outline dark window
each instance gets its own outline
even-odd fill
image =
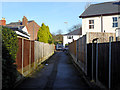
[[[94,20],[89,20],[89,29],[94,29]]]
[[[89,20],[89,24],[94,24],[94,20]]]
[[[113,17],[113,22],[117,21],[117,17]]]
[[[111,27],[118,27],[118,18],[117,17],[113,17],[113,26]]]
[[[118,23],[113,23],[113,27],[118,27]]]
[[[66,38],[71,39],[73,38],[73,36],[69,36]]]

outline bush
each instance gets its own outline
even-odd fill
[[[12,30],[5,27],[3,27],[2,30],[2,88],[11,88],[14,84],[16,80],[17,71],[16,68],[17,68],[15,64],[14,64],[15,62],[18,45],[16,44],[18,43],[17,34],[13,31]]]
[[[16,58],[17,51],[18,45],[17,46],[18,43],[17,34],[12,30],[8,28],[4,27],[2,29],[2,43],[6,48],[9,52],[9,53],[14,61]]]

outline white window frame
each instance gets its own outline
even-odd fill
[[[94,29],[94,20],[89,20],[89,29]],[[92,23],[90,23],[91,21]],[[92,27],[91,26],[92,26]],[[90,28],[91,27],[91,28]]]
[[[113,20],[112,27],[114,28],[118,27],[118,21],[118,17],[112,17],[112,22]],[[116,20],[113,19],[117,18]],[[115,25],[116,23],[117,25]]]

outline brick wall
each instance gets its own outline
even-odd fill
[[[0,20],[0,25],[1,25],[5,26],[6,24],[6,20]]]
[[[28,26],[28,32],[30,35],[30,40],[37,40],[37,33],[40,27],[35,21],[33,21],[29,23]]]
[[[32,21],[28,23],[28,19],[24,16],[23,15],[22,24],[22,25],[26,26],[28,30],[28,32],[30,35],[30,40],[37,40],[37,33],[40,27],[35,21]]]

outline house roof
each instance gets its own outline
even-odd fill
[[[12,22],[8,24],[6,25],[8,26],[16,26],[23,25],[22,22]],[[28,24],[31,22],[35,21],[33,20],[29,21],[28,20]]]
[[[67,34],[63,34],[66,35],[82,35],[82,28],[80,28],[78,29],[73,31]]]
[[[22,22],[12,22],[6,25],[14,25],[19,26],[17,25],[22,25]]]
[[[30,39],[32,40],[36,40],[37,38],[37,33],[40,27],[37,23],[33,20],[28,21],[27,20],[24,16],[23,18],[25,18],[25,21],[24,19],[21,23],[21,21],[17,22],[12,22],[6,25],[8,27],[19,27],[17,28],[22,29],[22,25],[23,27],[26,26],[27,30],[30,35]],[[26,21],[28,22],[26,23]],[[24,24],[28,24],[26,25]],[[33,31],[34,29],[34,33]],[[22,22],[23,22],[23,23],[22,24]],[[34,28],[33,29],[33,27],[34,27]]]
[[[9,27],[5,26],[8,28],[12,29],[14,31],[18,31],[28,36],[31,36],[27,33],[25,32],[20,28],[24,28],[23,27],[19,28],[20,27]]]
[[[79,17],[82,18],[96,16],[107,15],[120,14],[120,2],[104,2],[106,3],[93,4],[88,7]]]

